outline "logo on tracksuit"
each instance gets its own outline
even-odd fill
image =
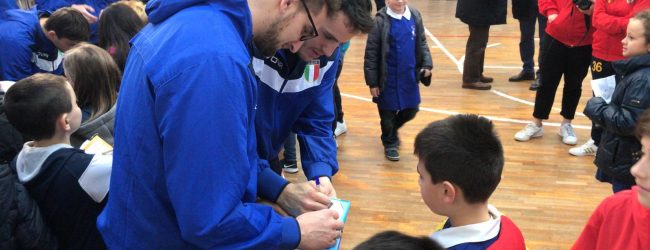
[[[306,66],[304,70],[303,77],[307,82],[312,82],[316,81],[319,77],[320,69],[320,60],[311,60]]]

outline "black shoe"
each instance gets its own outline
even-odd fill
[[[485,83],[490,83],[494,81],[495,80],[491,77],[489,77],[481,75],[480,79],[479,80],[480,82]]]
[[[299,170],[296,162],[283,162],[283,171],[287,173],[297,173]]]
[[[529,88],[529,90],[534,91],[536,91],[539,87],[541,84],[540,79],[538,78],[533,82],[532,82]]]
[[[487,90],[491,89],[491,84],[482,82],[477,82],[473,83],[464,83],[462,84],[462,88],[469,89],[483,90]]]
[[[527,73],[522,71],[518,74],[509,78],[509,81],[512,82],[517,82],[524,81],[535,80],[535,73]]]
[[[385,156],[388,160],[395,161],[399,161],[400,155],[399,157],[399,153],[397,149],[398,148],[386,148],[385,151]]]

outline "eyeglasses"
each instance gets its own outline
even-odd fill
[[[303,35],[300,37],[300,41],[305,41],[314,38],[318,36],[318,33],[309,10],[305,2],[305,0],[301,0],[301,2],[304,8],[307,13],[308,18],[310,23],[312,27],[312,32],[311,34]]]

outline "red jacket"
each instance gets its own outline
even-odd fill
[[[634,186],[631,190],[622,191],[605,199],[592,214],[583,231],[578,239],[573,246],[571,250],[641,250],[650,249],[650,208],[646,208],[639,202],[637,193],[638,187]]]
[[[622,52],[622,45],[621,41],[626,35],[627,24],[632,16],[642,10],[650,8],[650,0],[636,0],[630,4],[625,0],[597,0],[594,9],[592,21],[593,25],[596,29],[593,35],[592,54],[595,57],[610,62],[624,59]]]
[[[539,0],[538,3],[540,13],[547,17],[552,14],[556,14],[558,15],[553,22],[548,22],[546,29],[546,33],[563,44],[569,47],[590,45],[592,42],[592,35],[595,29],[591,27],[586,35],[587,29],[585,22],[585,15],[579,11],[572,2],[572,0]]]

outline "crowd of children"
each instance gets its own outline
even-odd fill
[[[155,0],[151,2],[154,25],[145,26],[148,20],[142,2],[130,1],[58,8],[50,15],[51,10],[21,10],[5,2],[0,7],[1,30],[12,30],[12,35],[0,34],[0,44],[13,51],[0,52],[0,81],[15,81],[0,101],[0,120],[4,136],[15,129],[16,136],[2,143],[0,171],[0,249],[96,249],[159,246],[185,248],[319,249],[330,245],[341,237],[342,222],[327,207],[330,197],[337,197],[331,180],[338,169],[333,124],[343,121],[335,116],[332,89],[341,64],[339,45],[359,33],[368,33],[364,66],[365,80],[378,107],[385,157],[392,161],[400,160],[398,129],[415,117],[420,102],[419,83],[430,86],[433,66],[420,13],[405,0],[386,0],[386,6],[378,11],[372,25],[370,0],[291,2],[291,8],[304,14],[299,40],[273,36],[288,30],[271,25],[262,31],[230,14],[248,7],[246,3],[221,4],[199,1]],[[448,218],[429,237],[414,237],[395,231],[381,232],[355,247],[359,250],[380,249],[527,249],[524,238],[516,223],[488,202],[500,182],[505,162],[504,150],[493,123],[485,117],[469,114],[455,115],[429,124],[416,136],[414,145],[421,198],[432,213]],[[618,78],[611,102],[599,97],[590,98],[584,112],[601,131],[595,161],[598,180],[610,182],[616,194],[605,199],[593,213],[572,249],[650,249],[650,28],[650,10],[628,8],[625,17],[626,34],[622,41],[622,60],[606,61]],[[582,10],[567,0],[540,0],[540,12],[549,18],[547,55],[541,63],[542,73],[532,122],[514,136],[519,142],[543,135],[542,120],[547,119],[560,79],[564,77],[563,123],[559,132],[565,145],[578,142],[571,125],[592,51],[590,17],[593,7]],[[246,158],[245,167],[226,170],[179,168],[187,161],[198,162],[202,159],[184,158],[165,151],[176,148],[187,156],[196,156],[195,149],[180,147],[169,142],[191,142],[197,135],[180,134],[186,126],[169,114],[188,115],[179,103],[185,92],[205,101],[206,90],[217,90],[206,81],[170,91],[169,84],[196,83],[194,71],[231,63],[239,73],[228,87],[232,90],[242,81],[250,85],[241,92],[246,109],[233,102],[225,107],[245,123],[241,137],[229,130],[210,139],[231,138],[224,145],[246,144],[230,159],[233,164]],[[155,38],[162,42],[154,49],[181,48],[166,32],[197,39],[197,33],[189,33],[173,25],[191,23],[203,12],[215,14],[214,23],[245,29],[244,38],[258,31],[277,41],[275,55],[253,38],[254,48],[242,42],[234,53],[209,59],[211,64],[183,69],[174,68],[179,59],[166,54],[146,53]],[[290,183],[276,175],[269,175],[269,162],[280,173],[279,149],[293,131],[309,154],[303,159],[305,175],[314,182]],[[97,135],[117,148],[115,165],[112,152],[88,154],[79,145]],[[183,177],[197,177],[191,181],[207,190],[225,191],[223,196],[208,198],[185,183]],[[267,206],[254,203],[258,197],[269,199],[291,216],[282,217]],[[480,69],[473,80],[464,83],[468,88],[487,89]],[[247,40],[231,33],[221,41],[239,42]],[[251,5],[251,14],[270,7],[260,3]],[[230,93],[221,92],[214,105],[231,98]],[[197,205],[215,210],[200,209],[205,216],[190,214]],[[282,134],[268,142],[259,135]],[[211,174],[231,179],[197,179]],[[223,124],[234,127],[240,120],[225,120]],[[138,49],[134,63],[129,55],[131,49]],[[284,161],[297,170],[295,158]],[[99,46],[86,43],[97,35]],[[140,164],[138,169],[128,168],[131,160]],[[246,56],[255,56],[248,71]],[[193,103],[192,110],[198,112],[202,103]],[[175,163],[158,168],[156,164],[167,161]],[[153,66],[167,62],[163,71]],[[119,191],[109,195],[109,184]],[[272,108],[290,110],[294,112],[274,112]],[[122,122],[114,133],[116,117]],[[284,88],[289,80],[300,83]],[[235,228],[241,235],[222,230]],[[630,4],[641,4],[642,0],[626,1]],[[209,121],[202,127],[213,130]],[[265,97],[273,104],[264,106]]]

